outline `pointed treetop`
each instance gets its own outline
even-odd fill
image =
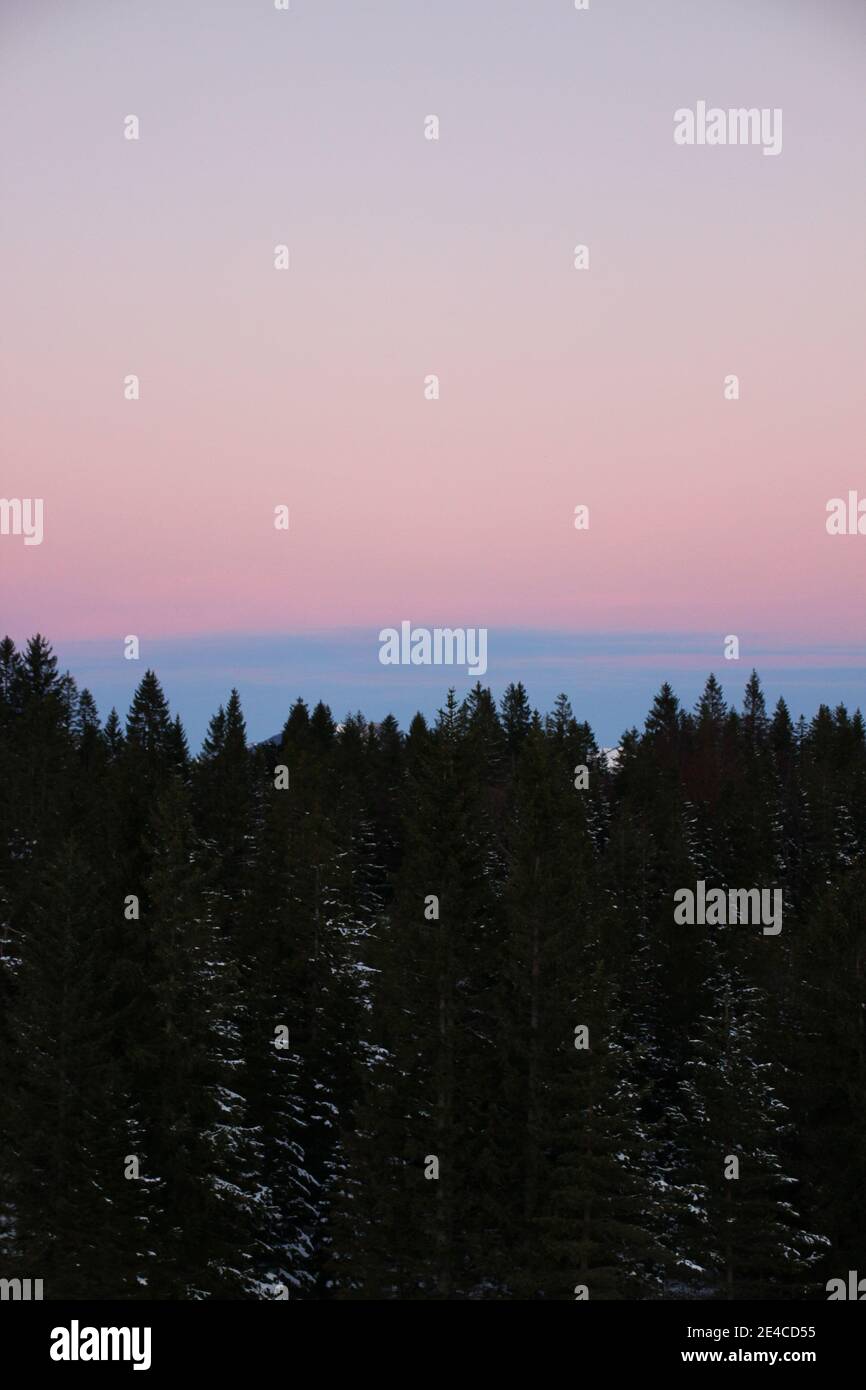
[[[324,751],[333,743],[336,733],[336,724],[333,718],[331,710],[325,703],[319,701],[314,708],[310,721],[310,732],[313,744]]]
[[[449,739],[457,738],[462,731],[465,723],[461,706],[457,702],[455,689],[451,687],[448,691],[444,708],[439,710],[435,728],[437,733],[443,735]]]
[[[289,739],[294,742],[305,742],[309,729],[309,713],[307,703],[299,696],[292,706],[283,729],[282,736],[283,740]]]
[[[106,744],[112,756],[116,756],[124,744],[124,737],[120,719],[116,709],[112,708],[107,718],[103,732]]]
[[[771,736],[773,745],[777,750],[793,746],[794,740],[794,729],[786,702],[780,697],[775,707],[771,725]]]
[[[16,693],[20,677],[21,661],[11,637],[5,636],[0,643],[0,703],[10,704],[18,702]]]
[[[566,693],[560,693],[556,698],[552,713],[547,716],[546,724],[548,729],[558,740],[562,740],[574,731],[576,723],[571,703]]]
[[[425,739],[429,732],[427,721],[424,715],[419,711],[414,716],[411,721],[408,733],[409,739],[413,739],[421,741]]]
[[[57,659],[48,641],[38,633],[27,642],[21,658],[21,675],[25,693],[25,698],[32,697],[38,700],[50,693],[54,693],[58,687]]]
[[[168,738],[168,748],[171,761],[177,770],[184,773],[188,770],[190,760],[188,742],[179,715],[170,723]]]
[[[494,698],[490,689],[481,685],[479,680],[469,692],[464,702],[464,708],[469,726],[476,728],[499,726],[499,722]]]
[[[226,717],[224,706],[220,705],[216,713],[211,718],[202,745],[202,759],[209,759],[217,757],[223,750],[225,743]]]
[[[397,719],[389,713],[380,721],[377,731],[377,741],[380,747],[389,751],[398,751],[402,746],[403,739]]]
[[[225,708],[225,742],[227,751],[236,754],[246,754],[247,748],[247,731],[239,694],[237,689],[233,688],[230,693],[229,699]]]
[[[727,710],[722,687],[713,673],[709,674],[704,689],[696,707],[696,713],[699,723],[706,725],[710,723],[716,725],[721,726],[724,721]]]
[[[656,696],[649,714],[645,723],[645,731],[647,735],[652,736],[675,733],[679,730],[680,718],[680,702],[669,683],[665,682]]]
[[[766,735],[769,726],[766,711],[765,700],[757,672],[753,669],[745,688],[743,711],[743,725],[748,738],[754,742],[761,742]]]
[[[147,670],[144,675],[134,695],[127,720],[126,735],[129,744],[148,752],[155,751],[166,752],[168,748],[171,723],[168,705],[158,678],[152,670]]]
[[[88,689],[84,688],[79,694],[73,722],[73,732],[78,740],[99,731],[100,724],[97,707],[93,695]]]
[[[531,713],[526,690],[521,682],[508,684],[501,702],[501,718],[509,748],[512,752],[516,751],[529,732],[531,721]]]

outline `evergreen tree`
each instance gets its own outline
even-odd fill
[[[231,1007],[232,990],[223,953],[214,925],[185,792],[179,779],[173,779],[157,802],[151,826],[150,872],[146,882],[146,908],[139,930],[145,939],[147,1018],[138,1020],[139,1035],[129,1043],[135,1078],[135,1114],[142,1132],[141,1180],[149,1186],[148,1243],[154,1253],[144,1275],[153,1296],[194,1298],[243,1296],[257,1293],[259,1206],[265,1194],[260,1177],[260,1144],[246,1113],[238,1022]]]
[[[237,691],[219,707],[196,758],[152,671],[136,689],[125,730],[113,709],[101,729],[97,708],[38,635],[22,646],[0,641],[0,1258],[3,1275],[44,1278],[49,1298],[275,1298],[283,1285],[293,1299],[572,1299],[582,1285],[592,1298],[824,1298],[826,1281],[859,1266],[864,1235],[860,1196],[866,1172],[866,937],[866,730],[861,712],[827,704],[794,723],[783,699],[769,717],[758,674],[751,673],[738,714],[711,675],[691,715],[666,683],[645,720],[608,757],[563,694],[545,716],[532,709],[522,684],[510,684],[499,707],[480,682],[459,702],[452,690],[433,724],[416,714],[405,737],[391,715],[376,723],[296,699],[279,740],[251,748]],[[676,890],[710,887],[783,891],[783,932],[772,938],[745,924],[680,926],[672,916]]]
[[[785,1107],[772,1086],[769,1065],[760,1055],[762,999],[759,991],[722,967],[708,982],[707,1010],[700,1018],[692,1043],[694,1050],[682,1086],[688,1125],[688,1147],[697,1225],[688,1248],[701,1256],[690,1261],[702,1292],[725,1298],[803,1297],[810,1269],[822,1253],[827,1238],[803,1228],[800,1210],[794,1204],[797,1183],[785,1169],[778,1146],[788,1121]]]
[[[32,928],[26,933],[10,1027],[17,1061],[5,1077],[2,1130],[13,1171],[12,1188],[15,1229],[13,1248],[22,1277],[43,1277],[48,1298],[118,1297],[130,1291],[129,1261],[135,1248],[135,1208],[124,1188],[122,1173],[124,1146],[123,1117],[126,1079],[111,1050],[111,962],[106,925],[104,888],[97,855],[87,856],[85,844],[71,834],[41,871],[31,904]]]

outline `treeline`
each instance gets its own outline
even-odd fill
[[[19,653],[7,638],[0,655],[0,1276],[43,1278],[46,1298],[270,1298],[285,1288],[292,1299],[574,1299],[582,1286],[591,1298],[825,1298],[826,1280],[866,1266],[866,741],[862,716],[822,706],[812,722],[793,722],[783,701],[769,715],[756,674],[736,712],[712,675],[693,714],[663,685],[641,732],[631,729],[610,761],[562,695],[549,715],[535,713],[519,683],[497,704],[479,683],[462,704],[451,693],[434,724],[417,715],[408,731],[294,703],[279,742],[251,748],[236,692],[216,714],[196,758],[152,671],[142,678],[124,726],[113,711],[102,726],[92,696],[59,670],[48,643],[36,636]],[[673,893],[700,880],[710,887],[783,889],[783,929],[673,925]]]

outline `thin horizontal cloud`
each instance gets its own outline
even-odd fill
[[[405,728],[417,710],[434,718],[450,685],[462,696],[476,683],[463,666],[381,666],[377,629],[342,629],[319,633],[207,635],[182,639],[141,637],[141,660],[125,661],[122,641],[62,641],[56,645],[61,664],[92,690],[103,715],[114,705],[123,713],[145,668],[155,668],[195,747],[199,744],[209,718],[234,686],[240,690],[252,738],[267,738],[280,728],[293,701],[300,696],[311,704],[324,699],[338,716],[359,708],[372,720],[393,712]],[[741,659],[735,662],[723,659],[722,634],[680,633],[601,634],[490,628],[488,669],[482,680],[499,698],[508,682],[522,680],[534,705],[545,711],[562,690],[570,696],[577,716],[590,722],[603,743],[615,744],[625,728],[642,725],[653,696],[663,682],[670,679],[686,708],[695,704],[709,671],[715,671],[731,703],[737,703],[753,666],[762,676],[769,706],[783,694],[795,714],[812,715],[820,702],[845,703],[852,708],[866,702],[866,658],[854,643],[794,644],[740,633]]]

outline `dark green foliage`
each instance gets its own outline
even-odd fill
[[[562,694],[547,716],[532,710],[523,684],[510,684],[499,706],[479,683],[460,704],[452,691],[434,724],[417,715],[405,736],[391,716],[376,724],[296,700],[278,741],[251,748],[237,691],[215,713],[197,758],[152,671],[141,680],[124,727],[113,710],[102,727],[96,707],[37,636],[21,650],[0,641],[0,1277],[43,1278],[47,1297],[374,1299],[590,1299],[823,1298],[825,1281],[863,1265],[866,1143],[866,733],[860,713],[826,706],[794,723],[783,700],[769,713],[754,671],[737,712],[712,675],[692,714],[664,684],[641,731],[628,730],[611,760]],[[783,932],[764,936],[759,925],[675,925],[672,895],[702,879],[709,887],[782,890]]]

